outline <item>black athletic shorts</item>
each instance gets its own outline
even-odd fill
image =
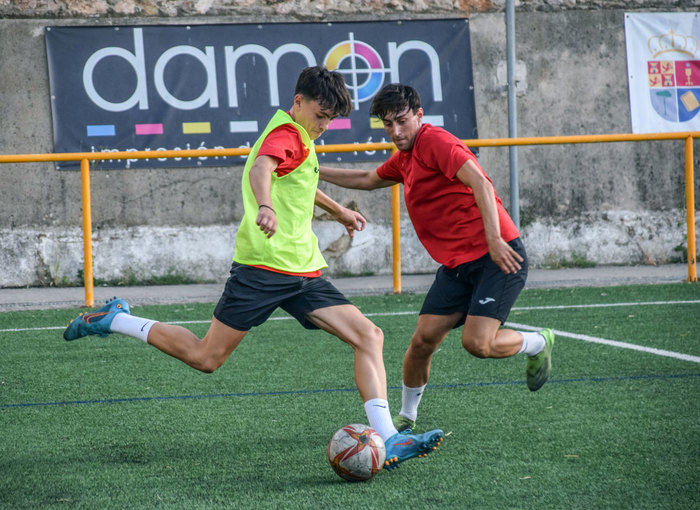
[[[287,275],[234,262],[222,295],[214,311],[214,316],[223,323],[239,331],[246,331],[265,322],[276,308],[280,307],[295,318],[307,329],[319,329],[305,316],[313,310],[331,306],[350,304],[343,294],[329,282],[321,277],[307,277]]]
[[[488,254],[476,260],[462,264],[454,268],[440,267],[424,301],[420,314],[450,315],[459,311],[463,314],[454,327],[458,327],[464,324],[467,315],[493,317],[504,323],[514,303],[525,284],[528,268],[526,252],[519,237],[507,243],[523,258],[520,270],[514,274],[505,274]]]

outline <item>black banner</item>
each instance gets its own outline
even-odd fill
[[[383,85],[399,81],[415,87],[421,95],[426,122],[442,126],[460,138],[477,138],[468,19],[381,22],[249,24],[171,26],[47,27],[46,36],[52,103],[55,152],[86,152],[251,147],[277,108],[289,110],[298,74],[305,67],[318,64],[343,73],[355,107],[347,118],[337,118],[315,144],[389,141],[380,123],[368,115],[371,99]],[[220,166],[242,163],[243,159],[222,157],[107,161],[97,163],[96,168],[130,168]],[[384,151],[319,155],[321,161],[382,161],[389,155]],[[77,163],[61,162],[57,168],[77,168]]]

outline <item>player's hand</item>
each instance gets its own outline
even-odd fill
[[[335,219],[340,223],[345,226],[346,230],[351,238],[354,237],[354,232],[363,230],[366,225],[366,219],[358,212],[343,207],[337,215],[334,215]]]
[[[275,212],[272,208],[264,206],[260,206],[257,218],[256,223],[260,228],[263,233],[265,233],[267,238],[270,238],[276,231],[278,224]]]
[[[501,238],[496,240],[489,243],[489,254],[492,259],[501,269],[505,274],[515,273],[521,269],[520,261],[521,263],[524,259]]]

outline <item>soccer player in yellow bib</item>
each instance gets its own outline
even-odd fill
[[[303,69],[296,86],[292,106],[288,112],[278,110],[253,147],[245,165],[242,181],[244,215],[237,233],[233,265],[207,334],[202,340],[185,328],[131,315],[127,301],[115,298],[95,312],[82,314],[70,323],[62,336],[70,341],[89,335],[107,336],[111,333],[120,333],[137,338],[201,371],[211,373],[223,364],[250,329],[263,323],[278,306],[297,319],[307,329],[321,329],[334,335],[351,346],[354,352],[354,376],[370,425],[380,434],[386,445],[386,469],[393,469],[403,461],[430,453],[442,442],[443,432],[438,429],[422,434],[399,433],[393,424],[387,400],[387,386],[382,354],[383,332],[368,319],[329,282],[321,277],[321,269],[327,267],[311,227],[315,205],[321,207],[345,227],[350,235],[364,228],[366,221],[361,215],[338,204],[318,189],[319,169],[313,141],[327,129],[333,118],[350,113],[351,100],[341,74],[318,67]]]

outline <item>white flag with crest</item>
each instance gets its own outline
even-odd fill
[[[625,13],[625,25],[632,133],[644,133],[700,131],[700,13]]]

